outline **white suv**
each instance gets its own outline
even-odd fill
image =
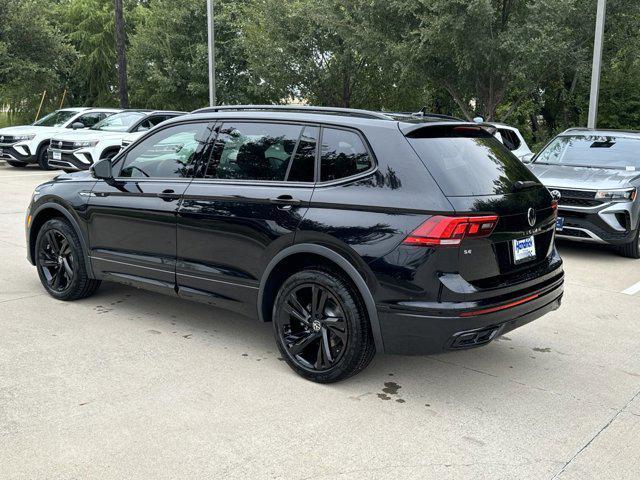
[[[109,117],[87,130],[61,133],[52,138],[48,152],[48,164],[67,171],[88,170],[92,164],[100,160],[113,157],[120,151],[122,140],[125,136],[139,136],[166,120],[181,115],[186,112],[169,111],[126,110]]]
[[[16,167],[23,167],[31,163],[38,163],[42,168],[49,169],[47,158],[47,148],[52,137],[57,134],[72,129],[76,130],[90,127],[120,110],[107,108],[67,108],[52,112],[31,125],[8,127],[0,129],[0,159],[6,160],[9,165]]]
[[[520,132],[517,128],[501,123],[489,123],[497,129],[497,131],[494,135],[518,158],[522,161],[529,159],[533,156],[533,154]]]

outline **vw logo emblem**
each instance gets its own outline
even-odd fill
[[[560,200],[562,196],[560,191],[556,190],[552,190],[550,193],[552,196],[554,200]]]
[[[58,143],[58,148],[59,148],[61,149],[63,145],[63,143],[64,142],[60,141]]]
[[[0,143],[4,141],[4,136],[0,136]]]
[[[530,226],[533,227],[535,224],[537,219],[535,210],[533,208],[529,208],[528,212],[527,213],[527,219]]]

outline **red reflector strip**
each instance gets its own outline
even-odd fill
[[[517,306],[526,303],[535,299],[539,297],[539,293],[534,295],[530,296],[523,299],[499,306],[485,309],[463,312],[458,315],[461,317],[467,317],[481,315],[495,312],[503,310]]]

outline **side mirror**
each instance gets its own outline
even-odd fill
[[[81,129],[85,128],[85,125],[81,122],[74,122],[71,126],[72,130]]]
[[[529,153],[527,154],[526,154],[521,157],[521,161],[526,164],[528,164],[532,163],[532,159],[533,159],[534,155],[533,153]]]
[[[110,159],[104,159],[92,165],[91,170],[92,176],[97,179],[101,179],[107,181],[113,180],[112,164]]]

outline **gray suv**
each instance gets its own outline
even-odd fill
[[[615,245],[622,255],[632,258],[640,258],[640,202],[637,197],[640,184],[640,131],[594,130],[573,128],[566,131],[556,137],[538,154],[533,158],[529,168],[559,198],[559,211],[556,230],[556,237],[579,241]]]

